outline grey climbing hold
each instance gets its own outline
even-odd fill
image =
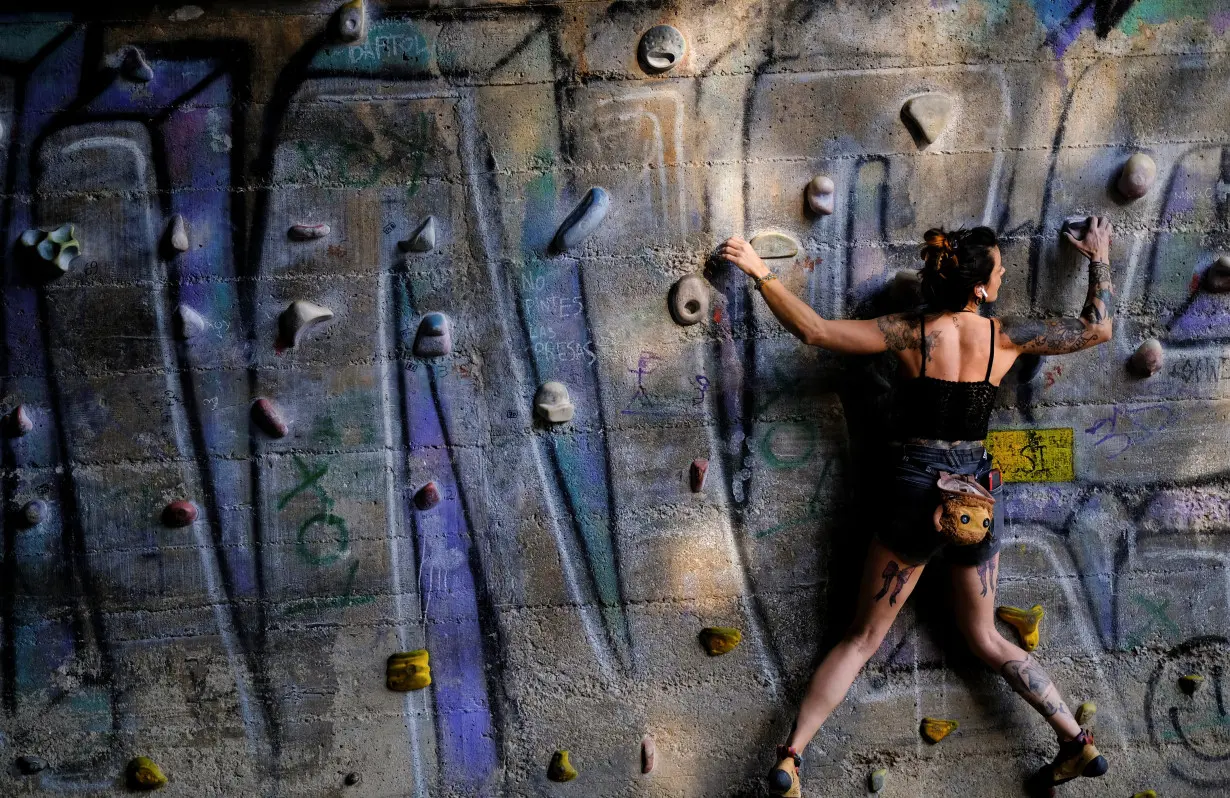
[[[338,38],[348,44],[357,44],[366,39],[368,28],[366,9],[364,0],[350,0],[339,8],[337,18]]]
[[[822,215],[829,215],[834,212],[835,192],[835,182],[828,176],[817,176],[810,181],[806,189],[806,198],[808,205],[815,214]]]
[[[689,483],[692,492],[697,493],[703,491],[706,480],[709,463],[707,459],[703,458],[698,458],[691,463],[689,471]]]
[[[928,145],[934,143],[947,127],[953,108],[953,100],[944,94],[932,92],[909,97],[902,107],[902,116],[912,128],[914,133]]]
[[[20,437],[25,435],[33,429],[33,422],[25,408],[24,405],[18,405],[6,415],[3,420],[3,424],[6,434],[11,437]]]
[[[1120,173],[1117,183],[1118,190],[1125,198],[1133,200],[1143,197],[1149,190],[1156,179],[1157,169],[1156,163],[1149,155],[1142,153],[1136,153],[1131,156],[1124,165]]]
[[[66,224],[49,231],[31,229],[24,232],[18,239],[27,260],[45,267],[40,270],[56,278],[68,272],[71,261],[80,254],[81,247],[79,242],[75,237],[75,227],[71,224]]]
[[[289,228],[288,233],[289,238],[296,241],[307,241],[319,239],[329,235],[331,229],[329,225],[324,223],[296,223]]]
[[[333,312],[327,308],[305,300],[297,300],[292,302],[280,316],[279,323],[281,344],[286,347],[294,347],[298,345],[301,335],[309,328],[333,318]]]
[[[451,324],[445,313],[433,312],[424,315],[418,327],[414,344],[414,355],[427,358],[444,356],[450,354],[452,350],[451,331]]]
[[[361,782],[361,775],[356,772],[351,772],[346,774],[343,780],[345,786],[358,786]]]
[[[124,53],[120,66],[120,73],[131,82],[148,83],[153,79],[154,73],[141,50],[134,46],[129,46]]]
[[[656,745],[654,739],[651,735],[645,735],[642,740],[641,751],[641,773],[648,774],[654,769],[656,757]]]
[[[34,775],[44,770],[48,767],[48,763],[45,759],[35,756],[24,755],[16,757],[15,762],[17,770],[23,775]]]
[[[175,332],[176,336],[185,340],[193,338],[205,331],[206,324],[204,319],[200,314],[187,304],[179,304],[176,309],[174,316]]]
[[[556,252],[565,252],[581,243],[584,239],[594,232],[607,214],[610,204],[610,194],[602,187],[591,187],[580,202],[566,218],[560,226],[553,240],[552,247]]]
[[[575,409],[571,401],[567,387],[563,383],[556,381],[548,381],[540,386],[534,400],[534,411],[542,419],[551,423],[563,423],[572,419]]]
[[[1223,293],[1230,292],[1230,256],[1222,255],[1204,272],[1203,283],[1205,290],[1214,293]]]
[[[270,437],[277,438],[284,438],[288,433],[288,425],[279,409],[270,399],[262,397],[257,399],[251,406],[250,415],[253,423]]]
[[[683,277],[673,285],[668,298],[668,304],[672,317],[677,324],[684,326],[694,325],[704,320],[708,314],[709,302],[709,288],[707,282],[697,274],[690,274]]]
[[[884,789],[887,773],[887,769],[880,768],[868,774],[868,790],[873,793],[879,793]]]
[[[798,253],[800,247],[795,240],[784,234],[776,232],[758,234],[752,238],[750,242],[755,252],[762,258],[766,259],[795,257]]]
[[[1149,338],[1141,344],[1129,360],[1129,370],[1138,377],[1150,377],[1162,369],[1164,356],[1162,344],[1155,338]]]
[[[205,12],[200,6],[192,5],[185,5],[177,9],[167,16],[170,21],[179,23],[191,21],[203,16]]]
[[[27,529],[37,526],[42,521],[46,514],[47,507],[46,503],[40,500],[33,500],[26,503],[21,510],[21,520]]]
[[[398,243],[403,252],[430,252],[436,248],[437,230],[435,216],[429,216],[416,229],[409,239]]]
[[[663,24],[650,28],[640,39],[638,50],[638,60],[645,71],[654,74],[661,74],[674,68],[682,59],[686,51],[686,39],[680,31],[672,26]]]
[[[421,511],[429,510],[437,506],[441,500],[441,496],[437,485],[434,481],[430,481],[417,490],[414,496],[414,503],[417,509]]]
[[[189,248],[189,241],[187,227],[184,217],[180,214],[175,214],[168,226],[167,239],[167,243],[170,249],[175,252],[186,252]]]
[[[1064,232],[1069,232],[1078,240],[1082,241],[1089,228],[1089,215],[1074,215],[1066,218],[1062,223],[1060,229],[1061,239]]]

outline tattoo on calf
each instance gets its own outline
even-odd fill
[[[890,560],[884,569],[881,576],[884,580],[883,588],[873,597],[877,602],[889,594],[889,604],[894,606],[898,596],[910,578],[916,566],[912,566],[903,568],[895,561]]]
[[[1010,686],[1045,717],[1050,717],[1057,714],[1070,714],[1069,709],[1059,696],[1058,692],[1047,674],[1029,655],[1023,660],[1008,661],[1002,668],[1001,673]]]
[[[981,584],[981,596],[986,597],[989,589],[993,597],[996,589],[995,570],[995,564],[993,559],[985,562],[977,566],[977,572],[979,576]]]
[[[912,316],[905,314],[893,314],[875,319],[877,325],[884,337],[887,348],[890,352],[897,353],[908,350],[920,348],[920,326],[917,316]],[[934,348],[940,338],[940,331],[934,331],[927,334],[926,339],[926,353],[928,362],[932,361]]]

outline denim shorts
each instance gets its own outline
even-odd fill
[[[950,449],[914,444],[906,444],[896,451],[894,472],[889,495],[889,522],[876,533],[877,540],[909,565],[920,565],[939,553],[949,562],[956,565],[977,566],[989,561],[1001,549],[997,534],[1002,529],[1003,519],[1002,484],[994,484],[990,490],[996,500],[993,524],[984,540],[975,545],[958,545],[950,542],[934,529],[933,515],[942,498],[935,482],[939,471],[974,475],[985,486],[992,467],[991,461],[983,446],[979,444]]]

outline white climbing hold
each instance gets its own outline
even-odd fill
[[[292,302],[280,316],[279,321],[281,341],[285,347],[295,347],[304,331],[309,328],[333,318],[333,312],[327,308],[305,300],[297,300]]]
[[[1163,369],[1164,351],[1161,343],[1155,338],[1150,338],[1143,342],[1129,360],[1129,367],[1132,373],[1140,377],[1150,377]]]
[[[428,216],[407,240],[399,243],[399,247],[406,252],[429,252],[435,249],[437,234],[436,221],[434,216]]]
[[[356,44],[361,42],[366,38],[368,30],[368,23],[364,0],[350,0],[339,8],[337,22],[339,39],[348,44]]]
[[[946,95],[932,92],[918,95],[907,99],[902,108],[903,117],[908,120],[917,135],[928,145],[935,142],[947,127],[953,108],[953,100]]]
[[[330,234],[331,230],[329,225],[325,223],[298,223],[291,226],[288,231],[288,235],[292,240],[301,241],[306,241],[320,239]]]
[[[752,238],[750,243],[755,252],[762,258],[768,259],[793,257],[798,254],[799,246],[795,240],[784,234],[776,232],[758,234]]]
[[[573,419],[575,409],[571,401],[567,387],[563,383],[556,381],[548,381],[540,386],[534,400],[534,408],[537,415],[544,420],[553,423],[562,423]]]
[[[565,252],[577,245],[596,230],[609,210],[611,196],[603,187],[591,187],[581,201],[565,219],[558,229],[553,241],[552,248],[557,252]]]
[[[1117,183],[1118,190],[1125,198],[1133,200],[1143,197],[1149,190],[1156,179],[1157,169],[1156,163],[1149,155],[1142,153],[1136,153],[1131,156],[1124,165],[1120,173]]]
[[[656,74],[664,73],[674,68],[682,59],[686,50],[686,40],[681,32],[672,26],[663,24],[652,27],[641,38],[638,49],[638,57],[642,67],[645,71]]]
[[[168,230],[168,243],[173,250],[179,252],[186,252],[189,248],[189,240],[187,228],[184,218],[181,214],[175,214],[170,223]]]
[[[826,176],[818,176],[808,183],[806,191],[807,203],[813,212],[820,215],[829,215],[834,212],[835,184],[831,178]]]
[[[675,322],[682,326],[694,325],[704,320],[708,313],[709,301],[709,287],[706,281],[696,274],[690,274],[683,277],[673,285],[668,297],[668,307]]]
[[[187,304],[179,304],[175,312],[175,332],[178,337],[185,340],[193,338],[202,333],[206,326],[205,320],[197,311]]]
[[[185,22],[197,19],[203,15],[204,11],[200,6],[192,5],[185,5],[177,9],[168,16],[168,19],[173,22]]]
[[[154,76],[152,68],[146,60],[141,50],[134,46],[130,46],[125,50],[120,66],[120,70],[124,77],[133,82],[146,83],[150,82]]]

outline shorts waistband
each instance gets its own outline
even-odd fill
[[[901,449],[903,457],[920,461],[930,464],[942,465],[946,464],[953,467],[957,467],[977,463],[983,460],[986,455],[985,447],[980,441],[968,444],[963,444],[955,448],[937,447],[911,443],[903,444]]]

